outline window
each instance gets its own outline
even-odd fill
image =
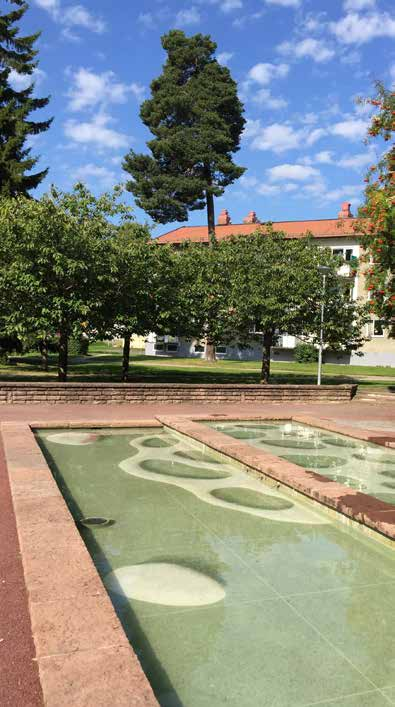
[[[333,248],[332,251],[333,255],[342,257],[346,262],[350,262],[355,256],[353,254],[353,248]]]
[[[204,345],[197,343],[194,347],[194,352],[197,353],[203,353],[204,351]]]
[[[224,345],[219,345],[215,347],[215,350],[217,354],[226,354],[227,351],[227,347]]]
[[[167,351],[170,352],[174,352],[178,351],[178,343],[174,342],[168,342],[167,347]]]
[[[384,324],[382,320],[375,319],[372,321],[373,337],[383,337],[384,335]]]
[[[154,350],[157,351],[163,351],[165,350],[165,346],[164,343],[160,342],[155,342],[154,346]]]

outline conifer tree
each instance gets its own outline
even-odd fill
[[[234,163],[231,155],[239,149],[240,137],[244,126],[243,107],[237,95],[237,85],[227,68],[219,64],[214,55],[217,46],[210,37],[198,34],[188,38],[181,30],[173,30],[162,37],[162,45],[168,56],[162,74],[151,82],[151,98],[143,102],[140,112],[141,119],[155,137],[147,143],[152,155],[138,154],[131,150],[125,158],[123,167],[132,177],[126,188],[134,194],[137,204],[142,208],[157,222],[184,221],[188,219],[188,210],[202,209],[206,207],[208,227],[211,243],[215,242],[214,197],[222,195],[225,187],[233,182],[243,174],[244,169]]]
[[[46,106],[49,101],[49,97],[41,98],[33,97],[34,81],[28,87],[21,90],[11,87],[10,76],[12,70],[21,76],[31,76],[37,66],[37,52],[33,47],[40,33],[23,37],[19,35],[19,28],[17,24],[23,17],[29,5],[23,0],[5,0],[10,4],[19,6],[6,13],[0,13],[0,194],[4,196],[28,195],[30,190],[36,188],[45,177],[48,169],[31,174],[38,159],[30,155],[31,149],[25,145],[27,138],[42,133],[48,129],[52,121],[48,120],[40,122],[33,121],[29,117],[32,112]]]

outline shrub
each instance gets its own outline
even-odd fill
[[[87,355],[89,346],[89,339],[85,337],[72,337],[69,339],[68,350],[68,354],[70,357]]]
[[[301,363],[305,363],[314,362],[318,361],[318,350],[311,344],[305,343],[301,343],[296,346],[294,352],[294,357],[297,362]]]

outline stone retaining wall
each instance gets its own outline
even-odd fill
[[[164,404],[196,402],[221,404],[258,403],[277,401],[330,401],[334,402],[352,400],[358,387],[354,385],[324,386],[306,385],[222,385],[126,383],[40,383],[20,382],[18,383],[0,383],[0,404],[118,404],[123,403],[132,404]]]

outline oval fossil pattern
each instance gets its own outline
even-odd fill
[[[104,583],[108,591],[140,601],[169,606],[188,607],[203,606],[216,603],[224,599],[226,594],[223,586],[212,578],[191,568],[176,564],[164,562],[154,562],[121,567],[106,575]]]
[[[306,468],[322,468],[339,467],[347,463],[346,459],[339,457],[335,457],[319,455],[315,456],[309,455],[304,455],[293,454],[289,455],[280,455],[286,460]]]
[[[359,460],[371,462],[372,461],[379,463],[388,464],[395,464],[395,454],[393,457],[389,456],[383,455],[375,450],[370,451],[370,448],[369,448],[363,452],[353,454],[353,457]]]
[[[198,450],[191,450],[187,452],[179,450],[175,452],[175,456],[191,461],[195,461],[207,463],[223,464],[226,462],[219,458],[213,458],[213,456],[208,453],[202,452]]]
[[[57,444],[75,446],[81,446],[85,445],[92,444],[98,440],[99,435],[91,433],[77,432],[64,432],[47,435],[46,440]]]
[[[339,437],[322,437],[322,441],[327,444],[339,447],[348,448],[356,448],[360,446],[360,444],[352,440]]]
[[[215,479],[228,478],[229,474],[218,470],[213,470],[197,466],[188,465],[180,462],[167,459],[146,459],[140,463],[141,469],[154,473],[183,478],[204,479]]]
[[[294,504],[278,496],[267,494],[241,487],[225,487],[214,489],[210,492],[212,496],[228,503],[236,504],[252,508],[268,510],[284,510],[292,508]]]
[[[325,445],[320,442],[316,441],[301,439],[266,439],[261,443],[264,445],[269,445],[282,447],[302,449],[320,449],[325,448]]]

